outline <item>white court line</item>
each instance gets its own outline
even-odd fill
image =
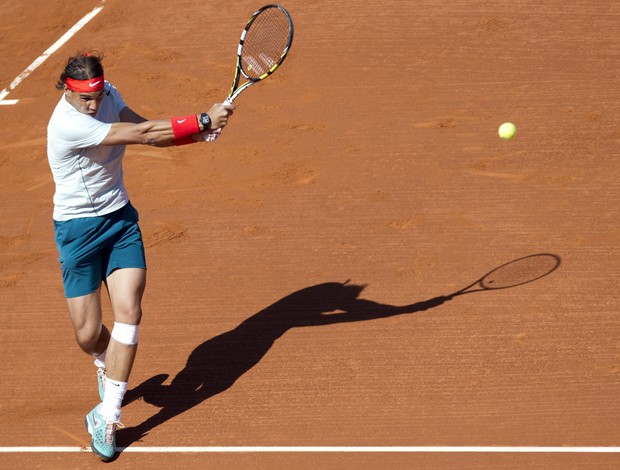
[[[14,89],[46,60],[80,30],[84,26],[94,18],[103,8],[104,0],[102,0],[100,5],[87,14],[72,27],[29,66],[12,81],[8,88],[3,89],[0,93],[0,105],[10,105],[15,104],[20,100],[5,100],[6,96]]]
[[[345,446],[244,446],[178,447],[172,446],[168,447],[139,447],[117,448],[118,452],[137,453],[281,453],[285,452],[306,453],[441,453],[620,453],[620,447],[610,447],[526,446],[363,446],[359,447]],[[0,453],[63,453],[90,452],[90,448],[54,446],[50,447],[0,447]]]

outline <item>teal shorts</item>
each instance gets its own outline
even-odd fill
[[[126,206],[110,214],[96,217],[77,218],[66,221],[54,221],[55,239],[59,253],[65,294],[67,298],[83,296],[97,291],[103,282],[114,270],[124,268],[139,268],[146,269],[145,255],[141,232],[138,223],[138,213],[129,202]]]

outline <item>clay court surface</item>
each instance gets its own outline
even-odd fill
[[[127,449],[111,466],[131,468],[620,468],[619,453],[467,453],[259,452],[167,453],[133,452],[145,447],[318,446],[521,446],[614,447],[620,445],[620,319],[618,310],[620,166],[620,4],[616,1],[517,0],[513,1],[287,0],[297,30],[291,54],[277,74],[241,95],[229,126],[218,142],[170,149],[128,146],[125,161],[126,186],[141,217],[149,267],[140,344],[116,444]],[[0,0],[0,90],[16,77],[84,15],[100,5],[104,10],[5,97],[18,103],[0,107],[0,447],[89,447],[83,417],[97,402],[95,367],[75,344],[65,306],[51,218],[54,187],[46,157],[46,123],[61,94],[53,88],[68,56],[87,48],[105,53],[106,78],[117,86],[130,106],[145,117],[162,118],[205,111],[228,94],[239,33],[258,2],[43,0],[20,2]],[[526,285],[437,301],[508,261],[545,252],[562,260],[553,273]],[[101,468],[100,460],[88,452],[0,453],[1,468]],[[504,121],[516,122],[519,132],[513,141],[500,141],[496,128]],[[104,320],[112,322],[107,303]]]

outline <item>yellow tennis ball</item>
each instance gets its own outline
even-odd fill
[[[499,126],[498,133],[500,137],[501,138],[505,140],[509,140],[513,138],[515,136],[516,132],[516,127],[513,123],[507,122],[505,123],[504,123]]]

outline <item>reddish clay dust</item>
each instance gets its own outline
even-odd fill
[[[620,324],[617,295],[619,264],[620,39],[618,2],[427,0],[413,2],[292,0],[285,4],[295,20],[296,34],[290,56],[273,76],[242,94],[230,124],[217,142],[178,148],[128,147],[125,160],[126,185],[141,216],[149,269],[140,344],[117,444],[122,447],[205,446],[618,446],[620,442]],[[95,366],[75,345],[64,301],[51,220],[53,184],[46,158],[46,124],[60,94],[53,87],[68,56],[90,48],[105,54],[106,75],[135,111],[152,119],[205,111],[228,94],[239,33],[250,13],[261,5],[251,2],[76,1],[40,0],[20,3],[0,0],[0,88],[4,88],[86,13],[103,4],[102,12],[5,97],[19,103],[0,107],[0,355],[0,446],[88,446],[83,417],[97,401]],[[123,452],[114,464],[122,467],[251,468],[609,468],[620,465],[618,454],[420,454],[408,453],[160,454]],[[509,261],[541,253],[555,254],[562,262],[552,274],[514,288],[443,298]],[[91,453],[1,453],[2,468],[100,468]],[[497,127],[508,120],[517,124],[518,134],[511,142],[498,139]],[[111,312],[105,303],[105,322],[111,323]]]

